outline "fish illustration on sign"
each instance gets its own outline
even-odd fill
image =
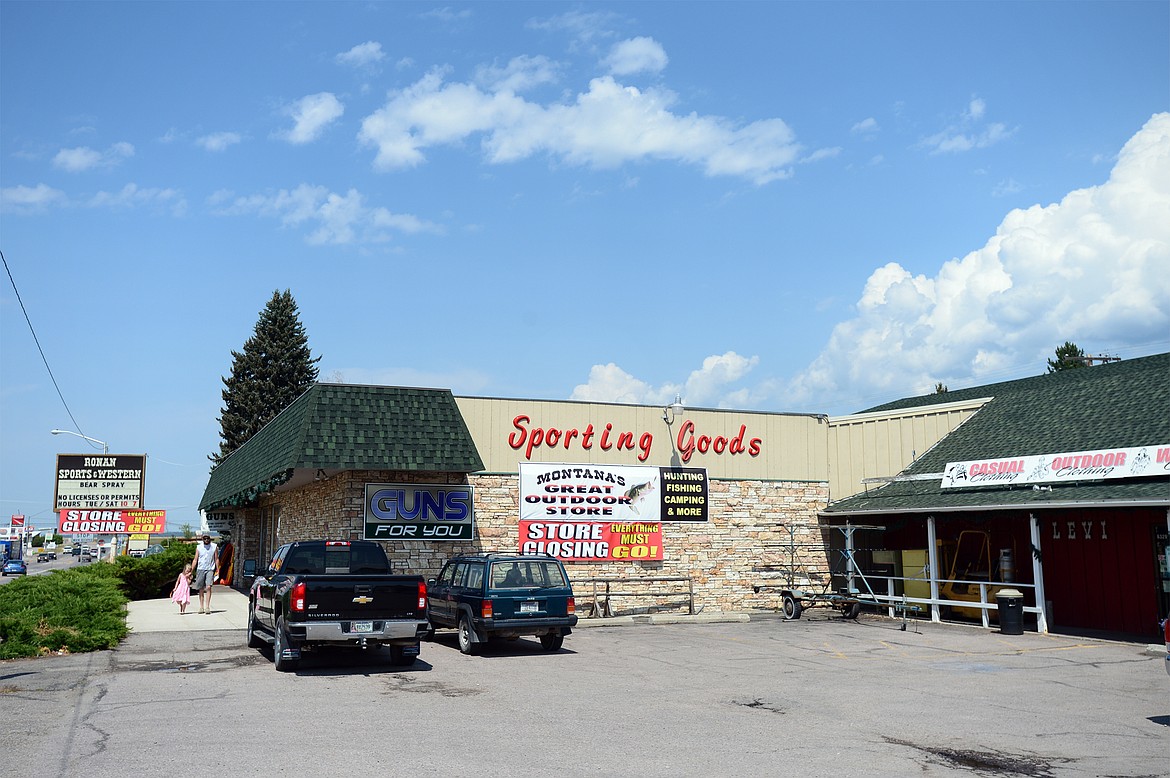
[[[630,506],[636,513],[640,513],[637,506],[638,503],[646,499],[650,493],[654,490],[653,480],[635,485],[625,492],[625,496]]]

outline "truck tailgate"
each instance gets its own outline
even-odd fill
[[[377,619],[420,619],[425,617],[425,610],[419,608],[419,583],[417,577],[330,575],[305,575],[302,579],[306,585],[306,603],[302,618],[306,621],[322,620]]]

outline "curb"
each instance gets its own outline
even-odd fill
[[[730,613],[717,612],[709,614],[684,615],[680,614],[648,614],[612,617],[606,618],[580,618],[575,628],[594,628],[649,625],[685,624],[736,623],[745,623],[751,620],[750,615],[743,613]]]

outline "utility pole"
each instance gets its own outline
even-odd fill
[[[1080,357],[1074,357],[1072,358],[1082,362],[1087,366],[1090,367],[1099,362],[1103,364],[1113,362],[1117,362],[1122,361],[1120,357],[1105,355],[1085,355]]]

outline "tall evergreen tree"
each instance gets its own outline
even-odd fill
[[[1066,341],[1063,346],[1057,347],[1055,351],[1056,360],[1047,359],[1047,373],[1052,373],[1063,370],[1087,367],[1086,355],[1080,348],[1071,342]]]
[[[220,451],[208,456],[214,467],[241,446],[317,380],[319,357],[313,358],[309,349],[307,335],[299,319],[298,307],[288,289],[282,293],[277,290],[261,312],[253,334],[245,343],[242,352],[232,351],[233,362],[230,376],[223,378]]]

